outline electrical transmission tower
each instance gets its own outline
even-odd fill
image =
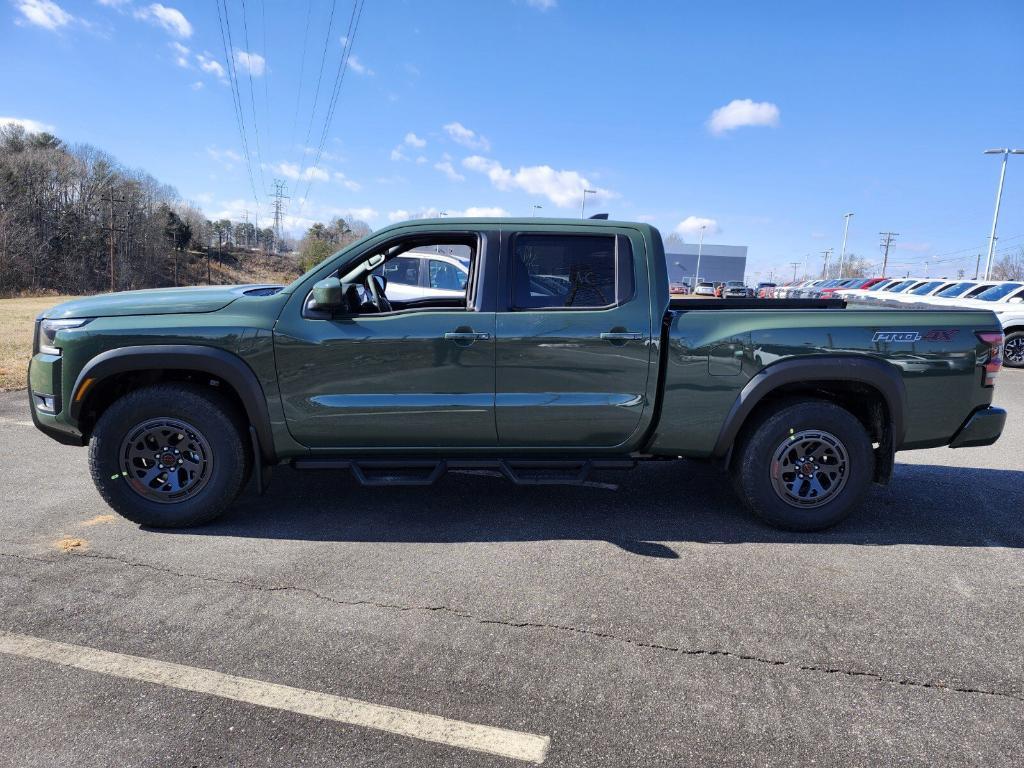
[[[893,232],[880,232],[881,239],[880,246],[884,251],[881,276],[885,277],[888,261],[889,250],[893,240],[900,234]]]
[[[273,227],[275,242],[275,252],[279,249],[282,237],[281,230],[284,205],[283,201],[291,198],[285,194],[286,181],[274,178],[274,183],[273,205],[274,215],[274,222]]]

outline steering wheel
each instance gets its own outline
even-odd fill
[[[368,278],[368,285],[372,298],[372,302],[379,312],[391,312],[393,309],[385,294],[385,288],[384,279],[377,275],[370,274]]]

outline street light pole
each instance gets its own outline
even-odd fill
[[[535,217],[538,209],[542,209],[542,206],[538,204],[533,204],[532,207],[533,211],[532,213],[532,217]]]
[[[584,189],[581,207],[581,219],[585,218],[584,217],[585,206],[586,198],[587,194],[596,194],[597,192],[596,190]]]
[[[983,154],[1002,154],[1003,158],[1001,166],[1000,178],[997,193],[994,214],[986,263],[985,280],[990,279],[996,239],[997,226],[1008,158],[1009,154],[1024,154],[1024,149],[1018,149],[1001,148],[985,150]]]
[[[839,267],[839,278],[843,277],[844,266],[847,238],[850,218],[854,215],[852,212],[844,214],[844,230]]]
[[[706,225],[701,223],[700,228],[700,237],[699,241],[698,254],[695,277],[694,280],[694,288],[699,282],[700,263],[702,254],[702,247]]]

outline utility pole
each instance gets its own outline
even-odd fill
[[[833,249],[829,248],[821,252],[823,254],[824,258],[822,276],[822,280],[827,278],[828,263]]]
[[[976,267],[974,275],[974,279],[977,281],[980,268],[981,253],[979,252],[976,259]]]
[[[986,263],[985,280],[990,279],[995,246],[997,226],[1008,158],[1009,154],[1024,154],[1024,149],[1016,149],[1003,148],[995,149],[985,150],[984,154],[1002,154],[1003,158],[1002,160],[1000,177],[995,204],[995,208]]]
[[[694,289],[699,282],[700,265],[702,253],[702,247],[706,225],[701,223],[700,228],[700,235],[695,276],[694,281]]]
[[[123,203],[127,201],[123,198],[115,198],[111,188],[104,199],[109,205],[108,241],[109,247],[109,262],[110,292],[114,292],[116,288],[115,265],[116,258],[115,253],[115,241],[114,236],[115,232],[123,232],[125,228],[115,228],[114,223],[114,202]]]
[[[793,268],[793,280],[795,283],[797,274],[797,270],[801,263],[801,262],[797,261],[789,263]]]
[[[274,221],[275,251],[279,250],[282,237],[281,232],[284,205],[282,201],[291,198],[285,194],[286,182],[283,180],[275,178],[273,181],[275,190],[273,195],[274,201],[273,205],[274,215]]]
[[[840,279],[843,277],[847,238],[850,218],[854,215],[852,212],[844,214],[844,231],[839,266],[839,272],[838,276]]]
[[[885,276],[887,268],[888,262],[889,249],[893,241],[899,234],[894,232],[888,231],[879,233],[882,238],[880,245],[884,252],[881,276]]]

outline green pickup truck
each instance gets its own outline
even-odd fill
[[[197,287],[126,292],[73,300],[40,315],[28,378],[32,417],[38,428],[61,443],[90,446],[90,473],[111,508],[139,524],[170,527],[202,524],[224,512],[250,480],[264,493],[273,465],[288,461],[295,469],[348,470],[363,484],[431,484],[450,469],[490,469],[517,483],[583,482],[592,470],[628,468],[643,460],[714,460],[730,473],[739,498],[771,525],[808,531],[833,525],[855,508],[873,482],[888,482],[897,450],[990,445],[999,438],[1007,414],[991,404],[1003,337],[991,311],[846,310],[841,301],[670,299],[662,240],[656,228],[640,223],[525,218],[418,220],[384,228],[336,253],[288,286]],[[389,262],[410,252],[458,254],[470,270],[464,294],[388,297]]]

